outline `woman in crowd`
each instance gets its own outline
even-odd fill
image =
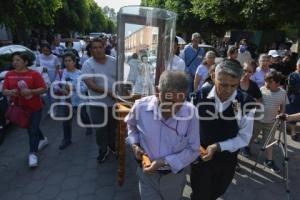
[[[59,72],[60,66],[60,62],[58,58],[58,57],[53,54],[52,55],[51,46],[48,44],[44,44],[46,43],[42,44],[41,49],[42,53],[38,56],[36,62],[36,66],[40,66],[43,67],[43,72],[47,72],[51,83],[55,81]],[[50,91],[50,87],[47,92],[46,105],[50,108],[51,104],[55,101],[51,96]],[[50,109],[49,109],[48,113],[50,114]]]
[[[230,59],[237,60],[238,54],[238,48],[236,46],[233,46],[229,47],[229,48],[227,52],[227,59]]]
[[[69,112],[73,112],[72,113],[71,117],[67,120],[63,121],[63,131],[64,133],[62,142],[59,147],[60,150],[64,149],[72,143],[72,120],[74,115],[73,113],[77,113],[77,108],[79,104],[85,102],[81,97],[80,99],[80,94],[84,96],[87,91],[87,86],[81,81],[79,89],[77,82],[82,72],[76,68],[76,56],[72,53],[67,53],[63,55],[63,62],[66,68],[63,71],[62,77],[61,81],[63,81],[57,89],[58,89],[61,94],[68,96],[71,91],[71,98],[65,100],[72,105],[73,110],[70,111],[68,106],[62,106],[61,110],[64,118],[65,117],[69,116]],[[82,106],[80,113],[80,121],[84,124],[90,124],[90,120],[86,110],[86,106]],[[92,134],[92,128],[87,128],[86,135]]]
[[[29,136],[29,144],[30,148],[29,155],[29,167],[38,167],[38,161],[37,152],[49,143],[46,137],[44,137],[40,129],[40,123],[42,115],[43,102],[40,95],[46,91],[46,86],[42,77],[38,72],[28,69],[32,62],[27,54],[19,52],[15,52],[12,56],[12,63],[14,70],[8,72],[5,77],[4,81],[3,90],[3,94],[9,98],[15,105],[21,106],[26,111],[30,113],[29,126],[27,129]]]
[[[250,79],[251,77],[254,73],[256,67],[254,61],[248,61],[250,62],[245,62],[243,66],[244,74],[241,79],[239,87],[240,90],[246,92],[249,96],[253,97],[256,101],[260,101],[262,96],[262,95],[259,88],[255,82]]]
[[[201,88],[197,94],[197,99],[199,99],[206,98],[209,93],[213,87],[214,86],[215,72],[216,65],[212,65],[209,70],[209,75],[204,82]]]
[[[255,70],[256,66],[254,61],[247,61],[249,62],[245,62],[243,66],[244,74],[241,79],[240,82],[238,89],[246,93],[250,96],[255,99],[256,102],[260,102],[262,97],[262,94],[256,83],[250,79],[253,74]],[[246,157],[250,157],[251,155],[250,148],[249,146],[241,149],[241,154]]]
[[[211,66],[215,64],[215,58],[216,56],[214,52],[212,51],[208,51],[205,56],[204,61],[198,66],[194,80],[194,92],[196,92],[197,93],[201,88],[205,80],[209,75],[209,70]]]
[[[60,63],[58,57],[52,54],[51,47],[49,44],[43,44],[41,48],[42,53],[37,57],[36,64],[37,66],[41,66],[44,67],[44,71],[48,72],[49,77],[51,82],[54,82],[58,71],[60,67]]]

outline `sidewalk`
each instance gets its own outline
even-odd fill
[[[50,145],[40,153],[40,166],[34,170],[30,170],[27,165],[28,149],[28,137],[26,131],[18,128],[12,128],[3,145],[0,146],[0,200],[51,200],[49,199],[61,200],[138,200],[138,185],[135,174],[136,164],[131,153],[127,151],[126,168],[126,176],[124,185],[120,188],[117,184],[117,159],[111,154],[108,161],[100,165],[96,161],[98,150],[96,144],[94,135],[86,136],[83,129],[77,127],[73,129],[73,144],[63,151],[58,150],[62,135],[62,127],[61,123],[53,121],[46,117],[42,122],[42,130],[50,141]],[[284,185],[281,178],[260,165],[255,171],[251,172],[254,161],[241,157],[242,170],[236,174],[234,179],[226,194],[219,200],[263,200],[267,199],[278,200],[283,200],[287,199]],[[289,140],[289,152],[290,160],[289,164],[291,195],[291,200],[295,200],[300,199],[300,144]],[[184,200],[188,200],[191,190],[188,182],[184,192]],[[279,165],[280,156],[275,159]],[[257,153],[259,150],[259,146],[255,145]],[[258,158],[261,164],[264,158]]]

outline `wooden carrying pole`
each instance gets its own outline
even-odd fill
[[[119,135],[118,136],[119,138],[118,143],[119,147],[118,152],[118,161],[119,159],[118,168],[118,182],[119,186],[122,186],[124,182],[125,172],[126,159],[125,155],[126,149],[125,139],[127,135],[126,122],[125,124],[124,119],[129,112],[130,110],[130,108],[121,103],[117,103],[116,110],[116,116],[118,116],[118,131]]]

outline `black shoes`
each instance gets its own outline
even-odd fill
[[[73,143],[70,141],[64,141],[60,144],[59,149],[62,150],[64,149]]]
[[[117,151],[116,151],[115,147],[111,146],[108,146],[108,150],[114,155],[117,155]]]
[[[100,150],[99,149],[99,154],[97,158],[98,162],[101,163],[105,162],[105,161],[107,158],[109,154],[109,150],[107,147],[106,150],[104,152]]]
[[[117,152],[115,148],[116,147],[108,146],[107,147],[105,151],[99,150],[99,154],[97,158],[98,162],[101,163],[105,162],[105,161],[108,157],[110,153],[116,156],[117,156]]]

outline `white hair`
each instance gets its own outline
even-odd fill
[[[201,38],[201,37],[200,33],[196,32],[192,34],[192,39],[191,37],[192,40],[196,38]]]
[[[227,59],[218,64],[215,70],[215,75],[217,79],[220,74],[226,74],[232,76],[232,77],[240,79],[242,77],[243,73],[243,69],[241,65],[238,61],[229,59],[227,61]]]

